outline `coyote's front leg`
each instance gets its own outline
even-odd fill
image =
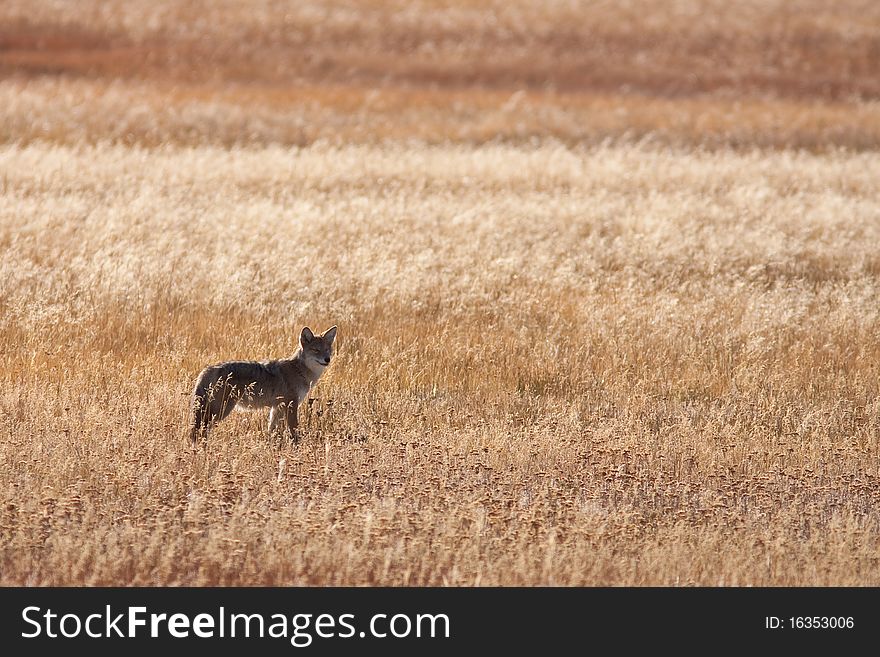
[[[297,443],[299,439],[298,424],[298,404],[295,400],[288,403],[286,409],[286,421],[291,440]]]
[[[284,415],[284,404],[280,404],[270,408],[268,424],[268,432],[271,437],[279,430],[282,419]]]
[[[286,423],[287,430],[290,432],[291,439],[296,442],[299,436],[297,428],[298,424],[297,406],[295,402],[288,402],[271,407],[269,416],[268,427],[268,431],[271,437],[282,429],[282,420]]]

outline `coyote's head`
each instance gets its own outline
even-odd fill
[[[332,347],[337,331],[337,327],[333,326],[323,333],[319,335],[315,335],[308,327],[303,327],[300,337],[300,341],[303,355],[309,368],[319,372],[329,365],[332,357]]]

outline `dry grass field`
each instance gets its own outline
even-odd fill
[[[345,2],[64,2],[7,0],[0,12],[0,585],[880,585],[880,4],[870,1],[451,2],[445,0]],[[297,447],[266,438],[264,413],[235,412],[194,452],[187,441],[188,390],[202,366],[223,359],[289,356],[304,324],[321,330],[338,323],[337,357],[302,410],[304,439]]]

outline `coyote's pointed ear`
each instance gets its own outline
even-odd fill
[[[329,341],[332,344],[335,339],[337,331],[337,326],[333,326],[327,330],[323,333],[323,337]]]
[[[309,327],[303,327],[300,338],[300,343],[304,346],[310,342],[314,339],[314,335],[312,331],[311,331]]]

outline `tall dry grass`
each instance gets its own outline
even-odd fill
[[[5,584],[878,584],[880,465],[878,381],[880,161],[875,153],[715,152],[632,147],[408,145],[221,148],[38,145],[0,148],[0,383],[0,581]],[[260,414],[236,413],[220,426],[205,449],[192,454],[185,438],[186,394],[197,371],[211,360],[287,355],[302,324],[322,329],[339,323],[338,357],[304,409],[305,440],[298,449],[268,441]]]
[[[472,2],[376,0],[371,2],[246,0],[205,1],[85,0],[70,2],[7,0],[0,9],[0,141],[52,140],[72,144],[110,140],[129,144],[306,145],[325,138],[340,144],[416,139],[423,142],[528,143],[549,137],[569,144],[643,141],[689,147],[753,147],[875,150],[880,144],[880,43],[880,5],[872,0],[689,0],[567,1],[483,0]]]
[[[632,584],[879,585],[880,581],[880,400],[880,307],[879,4],[866,0],[591,2],[287,2],[5,1],[0,17],[0,584]],[[266,439],[262,414],[237,413],[221,424],[206,448],[192,453],[185,436],[189,390],[196,373],[212,360],[287,356],[302,324],[322,329],[339,324],[338,358],[302,409],[305,439],[298,448]]]

